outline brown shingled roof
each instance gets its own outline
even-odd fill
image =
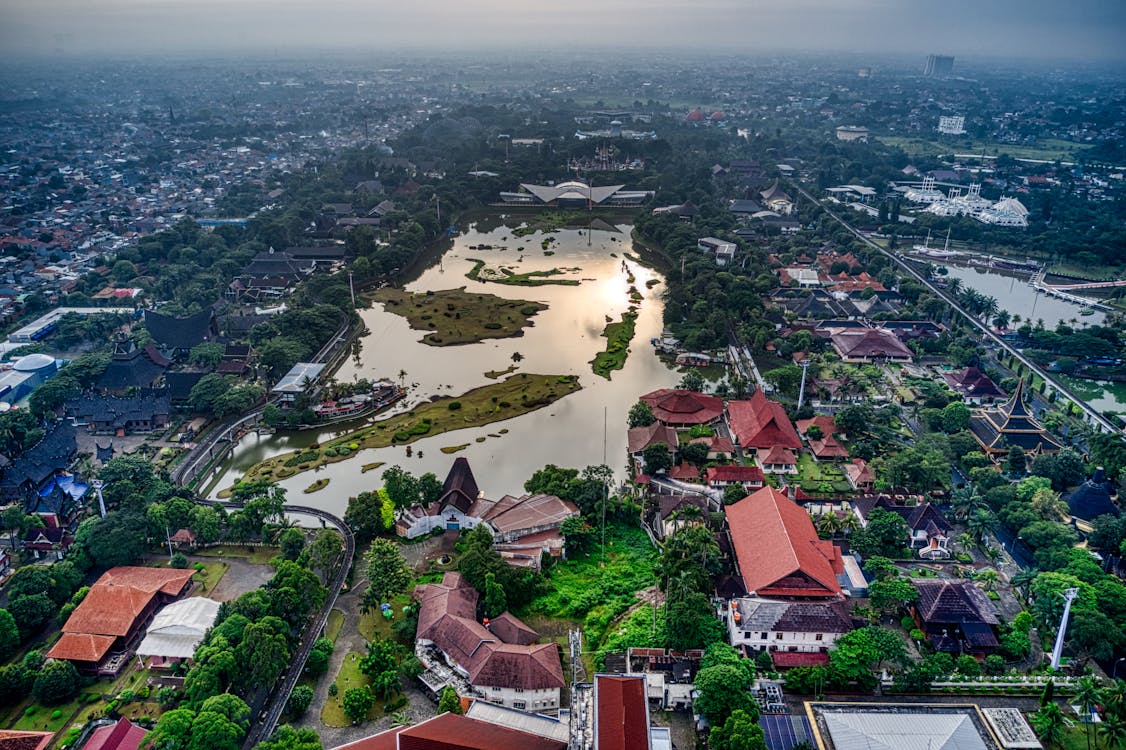
[[[95,663],[100,661],[106,655],[116,642],[117,637],[112,635],[95,635],[84,633],[64,633],[46,655],[51,658],[72,661],[78,661]]]
[[[0,730],[0,750],[44,750],[55,735],[51,732],[40,732],[9,730]]]

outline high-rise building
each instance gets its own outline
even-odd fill
[[[965,116],[940,116],[938,126],[938,132],[943,134],[956,135],[960,135],[965,133]]]
[[[927,59],[924,75],[928,77],[936,77],[950,75],[953,69],[954,60],[954,56],[949,56],[930,54]]]

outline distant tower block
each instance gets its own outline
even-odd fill
[[[941,77],[949,75],[952,73],[954,62],[954,56],[949,56],[932,54],[928,56],[924,71],[924,75],[928,77]]]

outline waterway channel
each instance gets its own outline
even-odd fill
[[[517,372],[578,376],[583,389],[542,409],[503,422],[441,434],[411,443],[409,457],[404,446],[365,450],[350,459],[280,481],[290,500],[342,514],[351,495],[379,487],[382,470],[396,464],[416,474],[433,471],[442,480],[457,455],[468,458],[481,489],[490,497],[523,493],[522,484],[535,470],[547,464],[579,468],[604,461],[624,479],[627,411],[642,393],[675,385],[681,375],[655,355],[649,341],[662,333],[662,275],[623,256],[633,251],[628,224],[600,229],[569,229],[514,238],[511,226],[488,227],[472,225],[454,240],[454,245],[405,285],[412,292],[464,287],[502,297],[537,301],[549,305],[519,337],[437,348],[420,342],[426,331],[410,329],[405,318],[385,311],[379,304],[360,312],[368,329],[357,356],[349,358],[335,375],[340,382],[362,377],[397,379],[403,370],[409,395],[389,413],[405,410],[436,395],[455,395],[492,382],[484,373],[517,365]],[[211,495],[232,484],[257,461],[339,434],[342,425],[331,430],[247,435],[235,446],[205,491]],[[607,380],[592,373],[589,363],[606,345],[601,333],[609,317],[617,321],[630,305],[627,276],[630,271],[643,297],[630,354],[623,368]],[[465,278],[475,259],[485,260],[487,267],[507,266],[518,274],[537,270],[568,269],[556,278],[580,280],[579,286],[549,285],[531,287],[474,281]],[[304,496],[301,491],[318,478],[330,478],[327,488]],[[381,469],[362,473],[363,464],[384,461]],[[440,448],[468,444],[465,450],[445,455]],[[540,242],[553,237],[547,256]]]

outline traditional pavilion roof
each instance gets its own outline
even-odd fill
[[[1029,410],[1023,399],[1024,381],[1022,378],[1009,400],[1000,406],[977,409],[971,415],[969,429],[975,438],[987,452],[994,454],[1005,453],[1013,446],[1020,446],[1027,453],[1056,453],[1062,448],[1036,420]]]
[[[660,389],[642,396],[641,400],[649,404],[658,420],[663,423],[672,426],[681,426],[703,424],[708,424],[718,419],[723,411],[723,400],[717,397],[683,389]]]
[[[955,373],[947,373],[943,376],[948,385],[957,392],[965,396],[980,398],[985,397],[998,398],[1006,395],[990,378],[977,367],[969,366],[965,370]]]
[[[916,579],[911,582],[919,592],[917,610],[921,619],[926,623],[937,623],[941,624],[954,623],[981,623],[993,626],[1000,624],[995,607],[981,590],[972,581],[947,579]]]
[[[1091,478],[1078,487],[1066,498],[1071,514],[1084,520],[1091,521],[1101,515],[1119,515],[1120,511],[1111,498],[1111,491],[1113,484],[1108,480],[1102,467],[1098,467]]]
[[[770,449],[778,446],[798,451],[802,446],[801,440],[781,405],[767,398],[761,389],[757,389],[749,400],[732,401],[727,404],[728,421],[731,431],[740,444],[742,448]]]

